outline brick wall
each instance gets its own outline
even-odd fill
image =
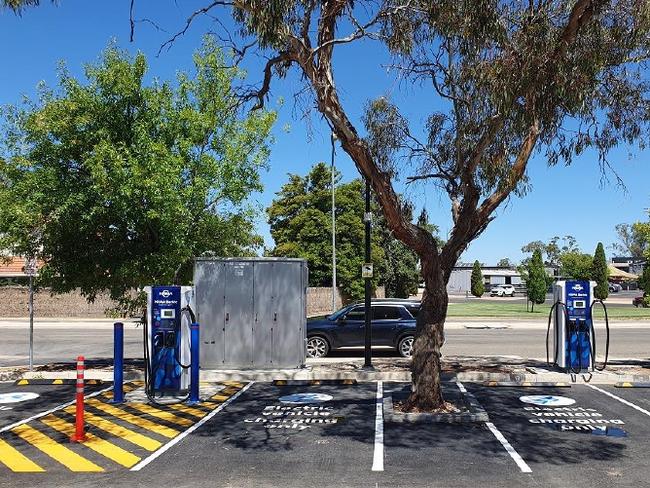
[[[52,295],[49,290],[45,289],[35,292],[34,301],[34,308],[35,316],[39,318],[71,317],[78,318],[105,318],[107,309],[113,308],[116,304],[106,295],[99,295],[93,303],[88,303],[84,297],[75,292],[57,295]],[[28,317],[28,288],[17,286],[2,286],[0,290],[0,317]],[[331,287],[310,287],[307,291],[307,316],[322,315],[331,313]],[[380,298],[384,298],[384,287],[377,287],[376,296]],[[337,294],[337,310],[343,304],[340,290]]]

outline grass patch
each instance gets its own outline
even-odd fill
[[[447,317],[499,317],[529,319],[547,318],[552,304],[548,302],[541,305],[535,305],[534,312],[527,312],[525,304],[508,302],[501,303],[491,302],[480,302],[479,300],[466,303],[454,303],[449,305]],[[650,319],[650,308],[637,308],[631,306],[611,306],[607,308],[608,314],[610,319]],[[600,306],[596,304],[595,309],[595,314],[596,318],[602,318],[604,315]]]

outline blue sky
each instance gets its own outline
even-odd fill
[[[20,18],[7,11],[0,13],[0,44],[3,48],[0,57],[3,67],[0,71],[0,104],[17,103],[23,95],[31,96],[39,80],[54,86],[57,62],[65,60],[71,72],[79,77],[83,62],[94,61],[112,37],[120,46],[133,51],[141,50],[149,57],[150,75],[170,80],[178,70],[191,68],[191,52],[198,47],[202,36],[210,25],[207,18],[198,22],[167,51],[156,57],[159,46],[182,25],[193,7],[204,5],[203,1],[141,0],[136,3],[136,17],[150,17],[170,33],[160,32],[144,22],[137,25],[135,42],[129,43],[128,0],[61,0],[57,8],[45,2],[42,7],[26,10]],[[533,185],[533,191],[522,199],[514,197],[507,205],[498,210],[497,218],[463,255],[462,261],[478,260],[491,265],[503,257],[521,260],[520,246],[533,240],[547,240],[556,235],[573,234],[584,251],[592,252],[599,240],[607,246],[616,240],[614,226],[618,223],[647,219],[644,209],[650,207],[650,169],[648,165],[649,151],[629,155],[627,150],[620,149],[610,155],[615,167],[627,186],[627,193],[611,184],[602,186],[596,155],[588,153],[575,160],[572,166],[548,168],[543,157],[534,157],[529,164],[529,175]],[[270,106],[274,106],[280,98],[284,98],[275,132],[276,142],[272,149],[269,172],[263,175],[265,191],[253,198],[263,206],[267,206],[286,179],[286,173],[306,173],[313,163],[330,158],[329,130],[315,110],[307,123],[301,118],[299,109],[294,109],[292,95],[299,83],[295,72],[285,80],[274,80]],[[337,47],[335,70],[337,84],[344,103],[354,123],[361,127],[359,118],[366,100],[387,94],[401,106],[416,127],[437,104],[426,88],[403,86],[385,74],[383,51],[373,44]],[[426,207],[433,222],[439,225],[443,239],[450,225],[447,197],[421,187],[411,188],[397,182],[397,189],[412,198],[418,208]],[[336,160],[345,180],[359,176],[350,159],[339,149]],[[251,82],[258,80],[260,66],[256,60],[248,64]],[[262,218],[257,225],[268,244],[272,243],[266,222]],[[281,129],[288,124],[290,132]]]

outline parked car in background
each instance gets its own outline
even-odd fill
[[[339,310],[330,316],[307,319],[307,358],[318,358],[325,357],[331,350],[344,347],[363,346],[365,341],[365,307],[363,303],[354,303]],[[398,299],[376,299],[371,302],[371,308],[372,346],[388,346],[396,348],[402,357],[411,357],[416,325],[416,320],[420,307],[420,302],[416,300]]]
[[[613,293],[617,293],[621,291],[622,290],[622,286],[620,284],[616,283],[609,283],[609,287],[608,285],[609,292]]]
[[[648,306],[645,301],[644,298],[646,297],[642,296],[638,296],[634,298],[632,302],[633,305],[638,308],[639,307],[647,308]]]
[[[506,296],[515,297],[515,289],[513,285],[505,285],[497,285],[492,288],[490,292],[490,296],[497,296],[502,297]]]

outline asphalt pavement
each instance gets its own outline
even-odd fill
[[[148,430],[172,424],[179,432],[170,440],[158,436],[161,445],[128,470],[109,461],[101,450],[90,453],[89,446],[67,444],[64,437],[53,438],[60,448],[74,449],[103,470],[73,473],[66,464],[44,464],[43,457],[61,455],[48,444],[39,446],[48,456],[33,457],[33,436],[18,441],[4,432],[0,440],[47,467],[40,473],[18,473],[4,465],[8,458],[0,456],[0,487],[45,486],[147,486],[278,487],[474,487],[558,487],[593,488],[646,486],[650,471],[646,456],[650,445],[650,389],[622,389],[604,386],[575,385],[570,388],[489,387],[469,383],[459,386],[473,393],[489,414],[489,422],[458,424],[417,424],[385,422],[383,415],[383,398],[407,386],[400,383],[320,384],[291,384],[253,383],[239,386],[220,397],[221,408],[208,407],[208,403],[162,416],[161,409],[127,404],[116,421],[111,407],[91,404],[97,416],[111,417],[116,424],[126,418],[149,436],[155,436]],[[56,386],[38,388],[43,403],[21,410],[27,417],[62,400]],[[201,408],[212,412],[197,423],[186,419],[179,429],[180,414],[187,418]],[[123,446],[125,440],[103,437],[103,441]],[[33,429],[46,429],[36,420],[25,425]],[[0,392],[16,391],[17,386],[3,385]],[[54,411],[55,416],[72,421],[60,411]]]

